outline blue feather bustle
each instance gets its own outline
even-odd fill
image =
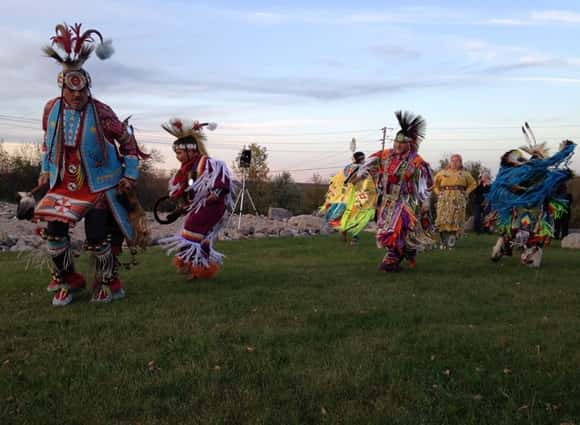
[[[506,233],[514,227],[520,227],[520,223],[524,223],[526,227],[538,229],[546,236],[553,237],[553,219],[568,207],[568,202],[562,195],[557,192],[559,187],[571,178],[572,174],[567,165],[574,152],[576,144],[570,144],[547,159],[533,158],[519,165],[502,164],[498,174],[486,197],[490,210],[497,214],[497,221],[496,228],[502,233]]]

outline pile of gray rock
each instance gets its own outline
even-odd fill
[[[574,249],[580,249],[580,233],[570,233],[562,239],[561,243],[561,247],[563,248]]]
[[[278,208],[271,208],[267,217],[249,214],[231,216],[228,224],[219,235],[219,239],[226,240],[257,239],[275,237],[307,237],[322,234],[331,234],[334,230],[324,223],[323,218],[315,215],[303,215],[293,216],[289,211]],[[42,246],[43,241],[35,232],[38,227],[44,227],[45,223],[34,223],[27,221],[20,221],[15,217],[16,205],[0,201],[0,252],[9,251],[25,251],[34,249]],[[160,239],[176,234],[181,228],[183,224],[183,218],[169,225],[160,225],[154,220],[153,215],[148,213],[148,217],[151,233],[151,244],[156,245]],[[70,229],[74,247],[79,250],[85,237],[83,222]],[[562,240],[562,248],[580,249],[580,233],[571,233]],[[372,232],[376,230],[376,226],[372,221],[366,230]]]
[[[268,217],[248,214],[231,216],[227,225],[218,237],[223,240],[254,239],[273,237],[304,237],[332,233],[332,229],[326,226],[322,217],[311,215],[303,215],[293,216],[289,211],[280,209],[271,209]],[[34,223],[27,221],[20,221],[15,217],[16,205],[0,201],[0,252],[7,251],[25,251],[40,247],[44,241],[34,233],[38,227],[44,227],[45,223]],[[181,219],[169,225],[160,225],[154,219],[152,214],[148,214],[148,219],[151,231],[151,244],[156,245],[160,239],[178,232],[183,223]],[[84,226],[82,222],[70,230],[74,246],[80,246],[84,238]]]

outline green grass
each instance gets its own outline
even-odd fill
[[[22,260],[11,254],[0,255],[2,306],[0,313],[0,424],[254,424],[580,424],[580,253],[553,247],[548,249],[541,271],[522,268],[514,257],[495,264],[487,259],[495,238],[470,236],[453,252],[432,251],[418,256],[418,269],[393,275],[380,274],[375,269],[383,254],[369,234],[356,249],[342,245],[335,236],[306,239],[277,239],[223,242],[217,247],[228,255],[224,268],[213,281],[186,281],[172,269],[169,258],[155,248],[140,256],[141,266],[122,274],[129,297],[109,305],[88,304],[88,293],[66,308],[53,308],[44,288],[48,281],[47,272],[25,272]],[[78,268],[85,270],[87,262],[83,257]]]

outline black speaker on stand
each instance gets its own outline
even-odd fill
[[[233,215],[235,215],[239,204],[238,230],[240,228],[243,211],[245,196],[248,198],[256,216],[259,215],[251,195],[249,191],[246,186],[246,180],[249,169],[251,165],[252,151],[249,149],[244,148],[241,152],[238,165],[242,176],[242,185],[241,189],[238,193],[235,203],[233,211]]]

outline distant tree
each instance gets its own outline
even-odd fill
[[[243,170],[246,174],[246,187],[250,194],[255,204],[257,210],[262,214],[266,214],[272,202],[272,194],[269,179],[269,168],[267,163],[268,157],[267,148],[263,147],[256,143],[252,143],[248,148],[251,152],[251,156],[250,167]],[[238,179],[242,179],[242,169],[240,169],[239,164],[243,148],[237,155],[235,160],[232,165],[232,170],[234,174]],[[254,213],[250,203],[245,200],[243,206],[244,212]]]
[[[299,186],[293,180],[290,173],[286,171],[274,177],[271,182],[272,196],[272,205],[275,207],[285,208],[295,213],[303,211],[303,194]]]
[[[463,165],[465,170],[470,172],[475,180],[478,181],[480,177],[484,172],[490,174],[490,169],[482,165],[481,161],[466,161]],[[449,163],[449,157],[439,159],[439,167],[434,170],[437,172],[448,167]]]
[[[449,162],[449,157],[446,157],[439,160],[439,166],[436,168],[434,170],[435,173],[441,170],[448,168]]]
[[[270,181],[247,181],[246,186],[247,190],[250,194],[258,212],[261,214],[266,215],[270,206],[272,205],[272,189]],[[244,212],[249,213],[255,213],[247,199],[244,202]]]
[[[0,198],[12,202],[16,201],[16,193],[20,191],[28,191],[37,185],[40,168],[39,164],[40,160],[40,143],[27,143],[22,145],[12,154],[7,152],[2,145],[0,149]]]
[[[316,173],[313,173],[312,178],[311,176],[310,182],[314,184],[325,184],[324,180],[323,179],[320,174]]]
[[[163,155],[158,149],[153,149],[147,153],[151,156],[146,160],[141,160],[139,163],[139,169],[141,173],[149,173],[155,171],[155,167],[163,163],[164,161]]]
[[[491,176],[491,172],[489,168],[482,165],[481,161],[468,161],[464,164],[464,168],[471,173],[476,182],[480,179],[481,175],[486,173]]]
[[[268,180],[269,168],[267,163],[268,157],[267,148],[253,142],[248,148],[251,152],[251,159],[250,166],[247,170],[246,179],[252,182],[264,182]],[[232,165],[232,169],[239,179],[242,175],[242,171],[239,166],[239,163],[243,149],[237,154],[235,161]]]
[[[21,144],[16,151],[14,155],[15,157],[20,158],[24,161],[31,163],[29,164],[39,165],[41,160],[42,148],[42,144],[39,142],[34,142],[30,143]]]
[[[4,139],[0,140],[0,174],[7,172],[9,168],[9,155],[7,151],[4,147]]]
[[[322,204],[324,200],[325,195],[328,189],[328,185],[325,183],[320,175],[316,173],[314,173],[309,182],[302,185],[304,195],[303,208],[305,212],[310,213],[316,211]]]
[[[155,203],[159,198],[168,194],[168,184],[169,176],[167,172],[157,168],[163,161],[163,156],[160,151],[153,149],[148,153],[151,155],[149,159],[140,161],[139,168],[139,177],[137,185],[138,196],[141,204],[145,210],[152,210]]]

